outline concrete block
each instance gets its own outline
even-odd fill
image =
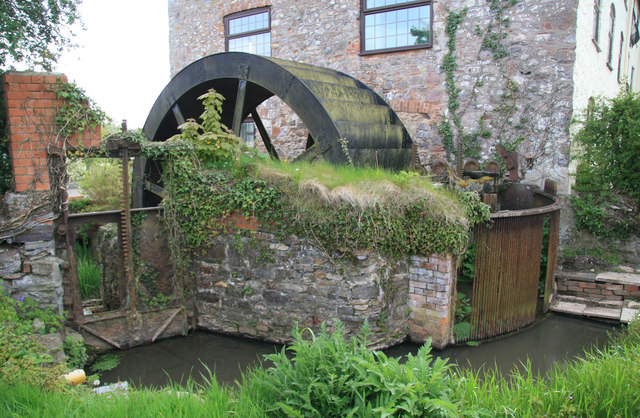
[[[627,323],[628,323],[635,319],[640,319],[638,316],[640,313],[640,309],[637,309],[623,308],[620,317],[620,322]]]

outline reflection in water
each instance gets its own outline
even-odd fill
[[[166,340],[150,345],[117,352],[121,356],[122,362],[116,369],[102,374],[101,379],[103,383],[113,383],[119,380],[126,380],[135,385],[163,387],[171,381],[184,384],[189,374],[202,383],[201,374],[208,375],[203,363],[215,372],[218,382],[230,384],[241,379],[241,373],[250,365],[257,365],[264,354],[269,354],[281,349],[282,346],[245,339],[202,332],[197,332],[190,336]],[[527,355],[531,361],[533,370],[543,373],[551,369],[553,363],[579,355],[587,348],[594,345],[601,346],[606,342],[608,332],[614,329],[611,325],[562,316],[552,316],[538,325],[518,334],[474,347],[454,347],[432,353],[440,357],[446,357],[462,366],[469,364],[475,369],[496,364],[504,372],[509,372],[514,366],[526,362]],[[386,350],[388,355],[399,356],[417,352],[419,346],[407,343]]]
[[[551,370],[554,363],[559,362],[579,356],[587,349],[594,346],[602,348],[608,339],[608,333],[615,329],[611,324],[563,316],[555,315],[532,327],[518,334],[487,342],[475,347],[468,346],[452,347],[441,351],[433,350],[434,355],[443,358],[447,358],[452,362],[464,367],[469,366],[476,370],[483,368],[492,368],[495,364],[503,374],[510,372],[514,366],[520,366],[526,363],[529,357],[533,372],[543,374]],[[419,346],[412,344],[403,344],[388,350],[389,355],[399,356],[417,352]]]

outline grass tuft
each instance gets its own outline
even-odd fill
[[[96,262],[89,248],[83,244],[79,243],[76,246],[76,250],[78,266],[78,273],[80,292],[83,299],[89,299],[98,298],[100,295],[100,284],[102,277],[102,265]]]

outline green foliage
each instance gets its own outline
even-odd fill
[[[235,387],[219,387],[210,373],[204,386],[189,382],[186,388],[173,385],[165,390],[131,388],[125,395],[98,396],[80,386],[62,390],[61,370],[38,366],[26,362],[28,369],[18,369],[13,360],[0,367],[0,416],[86,416],[99,417],[126,416],[238,416],[246,417],[287,416],[471,416],[481,417],[512,416],[520,417],[565,416],[597,417],[602,416],[639,416],[640,409],[640,317],[611,340],[608,348],[588,352],[573,362],[559,364],[545,376],[535,375],[528,364],[523,372],[519,367],[507,376],[494,369],[481,372],[447,366],[446,360],[433,360],[428,345],[422,347],[416,356],[409,356],[404,364],[377,351],[369,351],[366,346],[368,327],[363,328],[363,334],[346,342],[341,333],[341,325],[338,321],[332,334],[324,328],[317,337],[309,330],[295,330],[296,341],[285,351],[268,356],[272,365],[267,369],[251,369]],[[0,328],[0,339],[4,334],[6,328]],[[0,357],[7,346],[1,344]],[[42,390],[42,386],[59,390]]]
[[[640,232],[640,218],[638,208],[640,201],[640,157],[640,98],[640,94],[621,92],[617,97],[610,99],[600,98],[590,105],[584,120],[579,122],[582,126],[575,139],[581,150],[576,176],[576,184],[574,189],[578,194],[572,198],[577,227],[585,229],[593,234],[607,238],[624,238]]]
[[[456,306],[455,317],[456,321],[461,321],[467,318],[471,315],[472,311],[471,300],[462,292],[457,292],[457,301]]]
[[[1,1],[0,6],[0,68],[12,62],[21,62],[27,64],[30,68],[40,67],[46,71],[51,71],[53,65],[57,60],[63,48],[69,44],[73,35],[69,28],[79,17],[77,6],[81,0],[59,0],[37,1],[18,0],[14,1]]]
[[[122,163],[115,159],[101,158],[92,158],[85,160],[86,170],[78,180],[78,184],[83,192],[92,202],[90,207],[85,207],[85,210],[92,211],[117,210],[122,208],[123,204],[123,200]]]
[[[467,248],[463,256],[460,267],[458,273],[458,281],[465,283],[473,283],[475,275],[475,269],[476,247],[476,243],[474,240]]]
[[[76,369],[84,367],[88,360],[88,356],[86,347],[81,339],[72,336],[68,336],[64,342],[64,351],[68,358],[67,363],[70,368]]]
[[[612,209],[618,205],[623,208],[628,207],[620,196],[610,193],[594,193],[584,192],[576,196],[572,196],[571,201],[574,212],[577,227],[586,230],[595,235],[607,238],[625,238],[640,231],[640,219],[638,219],[637,208],[626,210]]]
[[[140,303],[149,309],[162,309],[166,308],[172,297],[159,293],[153,296],[149,296],[138,292],[138,296]]]
[[[542,246],[539,277],[538,290],[538,295],[544,295],[545,291],[546,283],[546,278],[548,263],[548,255],[550,235],[550,231],[551,217],[545,217],[543,221],[543,231]]]
[[[471,333],[471,324],[467,320],[462,322],[457,322],[454,326],[453,333],[454,331],[454,338],[456,342],[464,341],[470,337]]]
[[[0,366],[0,382],[14,383],[22,381],[29,382],[35,386],[41,386],[50,388],[59,386],[62,366],[52,366],[53,360],[45,351],[44,347],[37,344],[31,334],[35,332],[33,323],[36,318],[45,323],[41,332],[54,332],[60,325],[63,318],[51,309],[40,310],[35,301],[21,297],[19,301],[12,299],[4,293],[4,288],[0,287]]]
[[[197,98],[202,101],[205,110],[200,116],[202,124],[197,123],[194,119],[188,119],[185,124],[178,126],[182,133],[169,139],[169,141],[179,140],[193,144],[200,160],[205,166],[226,169],[231,169],[239,154],[241,140],[230,131],[221,121],[222,104],[224,97],[212,89]]]
[[[78,274],[80,293],[83,300],[96,298],[100,297],[100,284],[102,277],[102,265],[94,259],[90,248],[88,248],[86,243],[76,243],[76,249],[78,268]]]
[[[88,198],[77,198],[69,201],[69,207],[70,213],[78,213],[91,212],[92,206],[92,200]]]
[[[86,95],[85,91],[73,83],[63,82],[58,82],[55,87],[56,94],[57,98],[62,100],[62,105],[57,109],[55,123],[61,134],[65,137],[71,136],[99,126],[108,120],[107,115],[99,108],[95,102]]]
[[[456,416],[463,413],[456,401],[450,397],[451,389],[447,361],[431,357],[429,344],[424,345],[415,356],[409,355],[403,365],[395,358],[388,358],[383,352],[367,350],[369,327],[365,322],[361,334],[347,342],[342,334],[343,324],[336,320],[334,332],[329,333],[323,325],[320,335],[316,336],[309,330],[294,329],[295,342],[286,350],[265,357],[274,364],[267,369],[258,368],[250,371],[244,379],[238,402],[257,406],[272,416]],[[310,339],[303,338],[305,333],[310,334]],[[473,407],[464,413],[471,413]],[[288,350],[294,358],[287,354]]]
[[[347,160],[348,166],[352,167],[354,166],[353,161],[349,152],[348,145],[348,139],[346,138],[339,138],[338,141],[340,143],[341,149]]]
[[[498,61],[508,56],[509,51],[503,42],[507,35],[510,24],[509,19],[504,17],[504,10],[518,3],[519,0],[487,0],[493,16],[492,22],[487,27],[485,31],[480,28],[476,28],[476,34],[483,36],[482,47],[491,51],[495,60]]]
[[[8,137],[7,112],[4,103],[0,103],[0,194],[4,194],[4,192],[11,189],[13,180],[13,176],[9,154],[8,143]],[[0,83],[0,96],[4,98],[4,83]],[[0,77],[4,74],[0,69]]]
[[[589,174],[588,184],[600,180],[605,188],[612,189],[636,199],[640,199],[640,142],[640,93],[621,92],[617,97],[610,99],[599,98],[589,109],[584,120],[580,121],[581,129],[575,136],[575,140],[581,147],[580,161],[587,165],[581,174]],[[579,184],[581,179],[576,179]]]
[[[121,357],[119,355],[108,353],[99,357],[90,367],[93,372],[97,373],[101,373],[107,371],[113,370],[119,365],[121,361]]]
[[[479,158],[481,141],[495,136],[500,137],[503,131],[503,126],[494,133],[486,124],[487,115],[483,115],[478,122],[478,128],[471,132],[465,132],[465,128],[462,124],[462,115],[468,107],[478,96],[478,89],[484,85],[483,80],[479,79],[474,83],[470,96],[471,101],[461,110],[459,99],[462,89],[456,86],[455,73],[458,68],[456,52],[456,41],[457,31],[467,13],[467,7],[459,12],[450,12],[445,21],[445,32],[448,37],[447,46],[448,50],[443,58],[442,68],[445,74],[445,82],[448,99],[448,115],[443,115],[442,121],[438,127],[443,139],[443,145],[448,155],[457,154],[456,143],[461,144],[462,155],[456,157],[460,158],[467,156]],[[509,19],[504,17],[504,10],[516,4],[520,0],[488,0],[491,20],[484,29],[480,25],[476,25],[473,31],[478,36],[482,37],[481,49],[491,50],[494,60],[498,63],[505,57],[509,55],[509,51],[504,43],[510,24]],[[505,92],[500,96],[500,102],[493,111],[499,114],[506,124],[511,124],[512,117],[519,108],[516,104],[517,83],[505,76],[506,80]],[[523,129],[524,125],[520,123],[518,129]]]
[[[481,416],[574,416],[589,417],[612,416],[638,416],[640,412],[640,399],[637,395],[640,389],[640,320],[630,323],[626,334],[613,339],[608,348],[588,352],[574,362],[566,364],[557,364],[546,376],[534,375],[528,362],[524,371],[517,369],[508,376],[502,375],[496,370],[486,371],[482,373],[466,369],[457,370],[458,376],[455,380],[455,398],[463,399],[463,404],[481,410]]]
[[[461,119],[456,113],[460,105],[458,100],[461,89],[455,85],[455,72],[458,68],[458,64],[456,58],[456,38],[457,30],[467,12],[466,8],[459,12],[450,12],[445,21],[445,32],[448,37],[447,46],[447,53],[444,55],[442,67],[446,75],[445,80],[446,90],[448,97],[448,103],[449,117],[444,117],[439,127],[439,131],[443,136],[443,144],[448,155],[456,153],[455,146],[456,135],[451,125],[451,120],[459,133],[462,130]]]

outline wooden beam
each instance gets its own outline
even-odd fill
[[[239,137],[240,133],[241,126],[243,119],[243,112],[246,94],[247,80],[243,79],[239,80],[237,93],[234,114],[233,119],[232,130],[235,135]]]
[[[256,109],[255,108],[251,111],[251,115],[257,128],[265,146],[265,147],[272,158],[276,160],[280,160],[279,159],[278,155],[274,147],[268,134]]]
[[[186,121],[184,117],[178,104],[179,103],[175,103],[171,108],[178,125],[183,125]]]
[[[144,173],[144,169],[146,164],[146,157],[138,156],[134,158],[133,168],[132,185],[132,208],[139,208],[143,206]]]

